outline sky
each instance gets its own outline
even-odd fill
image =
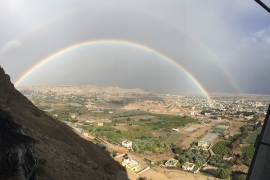
[[[27,76],[21,80],[18,86],[48,85],[77,85],[116,86],[124,88],[140,88],[147,91],[176,94],[180,93],[205,91],[211,93],[270,94],[270,84],[268,80],[270,76],[270,14],[266,11],[253,0],[219,0],[206,0],[202,1],[194,0],[96,0],[49,0],[45,1],[25,0],[0,0],[0,64],[10,76],[14,85],[25,73],[47,57],[48,61],[34,70]],[[71,48],[55,57],[51,56],[66,48],[88,41],[87,45]],[[103,41],[95,45],[94,41]]]

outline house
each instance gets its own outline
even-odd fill
[[[176,165],[178,161],[178,160],[172,158],[168,160],[165,164],[166,167],[176,167]]]
[[[103,126],[103,122],[99,122],[98,121],[97,126]]]
[[[139,162],[129,157],[127,156],[129,155],[125,155],[124,154],[123,159],[121,164],[128,169],[129,169],[136,172],[137,171],[139,170],[140,164]]]
[[[122,142],[122,146],[126,147],[128,149],[132,148],[132,141],[131,141],[126,140]]]
[[[195,165],[196,164],[192,163],[187,162],[183,164],[182,167],[184,170],[188,171],[192,171],[194,169]]]
[[[247,121],[253,119],[253,116],[251,115],[249,116],[245,116],[245,120]]]
[[[206,149],[210,146],[210,143],[206,141],[198,141],[198,146],[203,148]]]
[[[76,114],[72,114],[70,115],[72,119],[75,119],[76,118]]]
[[[232,157],[228,155],[225,155],[223,158],[223,160],[228,161],[232,159]]]

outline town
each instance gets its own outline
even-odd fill
[[[18,87],[20,91],[39,108],[56,119],[65,123],[82,137],[94,143],[108,153],[126,168],[131,177],[135,179],[141,177],[147,179],[162,179],[178,177],[184,178],[194,176],[198,179],[213,179],[218,178],[223,179],[231,176],[235,179],[245,179],[255,149],[253,145],[262,127],[268,106],[270,96],[264,95],[217,94],[211,95],[211,100],[201,95],[182,95],[161,94],[153,92],[146,92],[140,89],[124,89],[116,87],[76,86],[33,86],[31,87]]]

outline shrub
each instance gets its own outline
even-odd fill
[[[228,179],[230,177],[231,173],[231,171],[227,169],[222,168],[218,168],[220,169],[217,169],[216,174],[217,177],[221,179]]]

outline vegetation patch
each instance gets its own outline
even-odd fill
[[[142,139],[134,139],[133,143],[133,147],[132,147],[135,152],[141,152],[148,151],[157,152],[161,152],[169,148],[169,145],[165,143],[161,142],[159,138],[144,138]]]
[[[121,132],[122,131],[104,131],[100,132],[101,137],[102,136],[105,136],[109,142],[112,142],[121,143],[121,140],[123,136]]]
[[[249,146],[243,148],[242,151],[244,153],[254,153],[255,151],[255,147],[253,145],[249,145]]]
[[[258,134],[259,135],[261,133],[261,129],[260,129],[257,131],[252,133],[250,137],[248,138],[247,142],[251,144],[254,144],[256,140]]]
[[[248,166],[249,166],[252,160],[252,158],[254,153],[243,153],[243,157],[242,161]]]
[[[242,149],[243,155],[242,161],[247,165],[249,166],[251,162],[253,155],[255,151],[255,147],[252,145],[250,145]]]
[[[184,135],[182,134],[174,133],[172,134],[163,141],[165,143],[172,144],[170,143],[175,143],[182,138],[183,138]]]
[[[221,168],[217,169],[216,174],[217,177],[221,179],[228,179],[230,177],[231,173],[232,172],[228,169]]]
[[[228,141],[220,141],[218,142],[214,145],[212,149],[214,153],[218,155],[223,156],[228,154],[231,148],[231,143]]]
[[[132,110],[134,111],[126,111],[115,116],[113,116],[113,118],[118,117],[127,117],[132,116],[145,115],[149,114],[149,112],[137,110]]]
[[[223,158],[219,156],[215,155],[217,156],[213,156],[209,159],[208,164],[209,164],[216,167],[221,168],[227,168],[231,167],[234,163],[231,161],[227,161],[223,160]]]
[[[123,136],[128,139],[131,140],[137,139],[148,138],[152,137],[152,134],[150,133],[152,129],[150,128],[152,127],[146,126],[133,126],[135,127],[131,127],[129,131],[122,131]]]
[[[207,158],[209,155],[207,151],[195,149],[191,149],[193,150],[187,150],[183,151],[183,152],[179,157],[179,162],[181,165],[187,162],[191,162],[196,164],[196,166],[201,166],[205,163]]]
[[[191,118],[178,116],[162,114],[152,114],[152,115],[157,117],[162,121],[155,123],[148,123],[148,125],[152,127],[154,129],[171,129],[177,127],[183,126],[187,124],[197,122],[198,120]]]

